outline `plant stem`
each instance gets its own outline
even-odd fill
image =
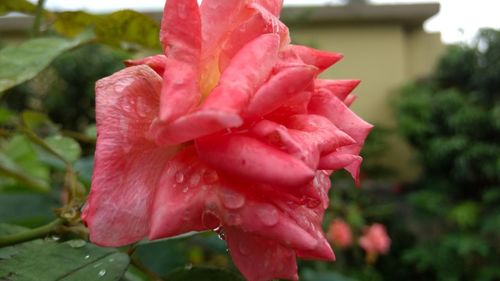
[[[20,243],[38,238],[44,237],[52,233],[56,232],[58,228],[63,224],[63,220],[57,219],[43,226],[25,231],[13,234],[2,236],[0,236],[0,247],[3,247]]]
[[[38,0],[36,13],[35,16],[33,24],[32,31],[33,37],[35,37],[39,35],[40,31],[41,23],[44,10],[44,7],[46,0]]]

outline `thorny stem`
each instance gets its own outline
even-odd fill
[[[13,234],[2,236],[0,236],[0,247],[3,247],[20,243],[35,239],[44,237],[48,235],[56,232],[63,223],[63,219],[57,219],[43,226],[25,231]]]
[[[40,31],[41,23],[44,10],[44,7],[46,0],[38,0],[37,7],[32,29],[32,33],[34,37],[39,35]]]

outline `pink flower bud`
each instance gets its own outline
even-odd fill
[[[333,244],[334,245],[343,248],[349,247],[352,243],[352,234],[350,226],[344,221],[340,219],[335,219],[330,225],[328,233],[328,237]]]

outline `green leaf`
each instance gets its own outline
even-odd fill
[[[94,15],[86,12],[80,11],[71,11],[67,12],[55,13],[56,19],[53,25],[54,29],[61,34],[71,37],[76,36],[88,28],[96,25],[102,16]]]
[[[0,3],[0,15],[2,15],[11,12],[19,12],[28,14],[32,14],[35,13],[36,9],[36,5],[33,4],[26,0],[2,0]]]
[[[22,112],[22,121],[23,123],[29,130],[34,131],[40,129],[48,128],[52,131],[56,131],[57,129],[56,125],[54,124],[46,114],[39,112],[28,110]]]
[[[87,34],[74,40],[70,40],[54,37],[40,38],[30,40],[18,46],[10,46],[0,50],[0,80],[0,94],[6,90],[33,78],[40,72],[46,68],[55,58],[64,52],[87,42],[91,39]]]
[[[139,44],[143,46],[155,49],[159,49],[160,47],[158,36],[159,32],[159,24],[153,19],[144,14],[130,10],[123,10],[112,13],[106,16],[101,19],[96,27],[96,33],[100,41],[117,46],[124,43],[132,43]]]
[[[78,160],[81,154],[81,148],[78,142],[71,138],[57,135],[58,136],[53,136],[49,137],[44,140],[48,146],[70,163],[74,162],[74,161]]]
[[[186,267],[184,268],[177,269],[171,272],[167,275],[166,280],[173,281],[190,281],[194,280],[199,281],[211,281],[215,280],[220,281],[241,281],[245,280],[238,275],[232,272],[225,270],[213,268],[203,267]]]
[[[28,226],[32,227],[47,223],[51,221],[55,218],[52,210],[59,206],[60,202],[49,194],[19,192],[15,193],[9,192],[7,193],[0,193],[0,221],[6,223],[22,224],[24,226]]]
[[[12,121],[12,120],[15,116],[13,112],[7,109],[8,108],[1,107],[0,110],[0,125],[3,125],[8,123]]]
[[[62,243],[59,243],[51,239],[37,240],[17,245],[0,249],[0,257],[5,256],[5,252],[10,252],[9,256],[4,259],[0,259],[0,280],[19,281],[51,281],[55,280],[66,281],[93,281],[97,280],[108,281],[113,281],[120,280],[124,273],[129,263],[129,257],[125,254],[121,253],[114,249],[105,248],[101,248],[81,240],[74,240]]]
[[[49,171],[48,167],[40,163],[36,152],[27,138],[20,135],[16,135],[9,140],[1,144],[0,149],[0,174],[23,185],[36,191],[42,191],[46,192],[50,189],[49,180]],[[14,183],[1,178],[0,179],[0,186],[6,186],[11,185]]]

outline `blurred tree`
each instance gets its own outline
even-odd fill
[[[401,132],[419,152],[419,158],[424,168],[421,180],[414,185],[414,191],[409,194],[407,198],[413,209],[412,229],[418,243],[403,256],[408,263],[415,265],[419,271],[429,273],[435,280],[499,280],[500,271],[493,261],[500,251],[499,239],[500,233],[500,125],[500,31],[490,30],[482,30],[473,46],[452,46],[445,57],[441,60],[434,74],[426,80],[406,88],[399,104],[399,123]]]

